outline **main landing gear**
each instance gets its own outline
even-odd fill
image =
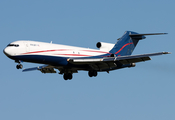
[[[65,80],[69,80],[67,79],[71,80],[73,78],[72,73],[64,73],[63,77],[64,79]]]
[[[98,71],[89,71],[88,73],[89,77],[96,77],[98,73],[96,72]]]

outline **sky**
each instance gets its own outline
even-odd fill
[[[126,0],[122,1],[112,0],[63,0],[65,1],[57,0],[1,0],[0,3],[0,56],[1,60],[0,64],[1,68],[0,76],[0,119],[3,120],[54,120],[98,120],[166,120],[175,120],[175,57],[174,53],[175,49],[174,45],[175,43],[174,37],[175,25],[174,7],[175,1],[171,0],[167,1],[163,0],[149,0],[145,1],[133,0]],[[90,78],[85,70],[74,74],[73,80],[65,81],[61,75],[57,74],[43,74],[39,71],[25,72],[16,69],[16,63],[12,60],[6,57],[3,53],[3,49],[10,43],[17,40],[30,40],[55,43],[96,49],[96,42],[102,42],[115,43],[127,30],[142,33],[155,33],[164,32],[168,35],[149,36],[145,39],[139,42],[133,53],[134,54],[140,54],[167,51],[173,54],[151,57],[152,61],[137,63],[135,67],[112,71],[109,74],[105,72],[100,72],[97,77]],[[35,67],[39,64],[27,63],[23,63],[24,68]]]

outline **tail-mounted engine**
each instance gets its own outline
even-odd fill
[[[96,47],[103,51],[109,52],[114,46],[115,44],[108,43],[102,42],[98,42],[96,45]]]

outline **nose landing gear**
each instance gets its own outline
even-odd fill
[[[16,63],[18,63],[18,65],[16,65],[17,70],[18,69],[22,69],[23,67],[24,66],[20,63],[23,62],[19,60],[15,60]]]
[[[21,64],[19,64],[17,65],[16,66],[17,69],[22,69],[23,67],[23,65]]]

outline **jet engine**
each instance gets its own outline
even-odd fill
[[[109,52],[114,46],[115,44],[108,43],[102,42],[98,42],[96,45],[96,47],[103,51]]]
[[[134,63],[130,63],[130,66],[128,67],[135,67],[137,65]]]

